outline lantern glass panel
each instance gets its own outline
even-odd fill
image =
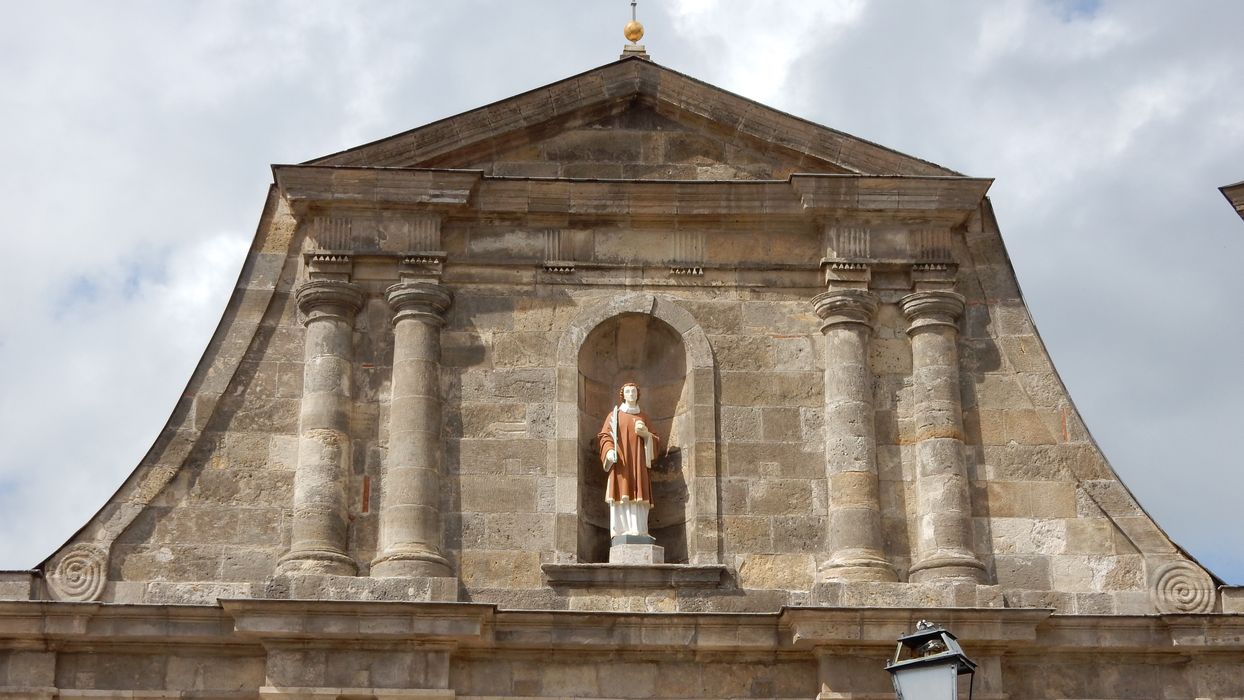
[[[958,670],[956,663],[948,663],[939,665],[926,665],[892,670],[894,684],[899,700],[958,700],[957,688]]]

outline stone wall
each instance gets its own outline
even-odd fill
[[[1081,614],[1211,613],[1223,609],[1215,580],[1168,539],[1136,503],[1091,440],[1032,327],[985,193],[990,184],[761,107],[646,62],[630,60],[305,166],[279,166],[257,236],[220,329],[156,446],[105,509],[37,571],[3,582],[4,597],[131,603],[211,603],[219,598],[448,599],[536,609],[772,612],[786,605],[1040,607]],[[670,564],[626,569],[608,566],[592,433],[624,378],[640,379],[666,448],[655,472],[660,499],[653,524]]]
[[[878,300],[869,346],[882,550],[897,583],[860,587],[817,573],[829,554],[831,490],[826,475],[826,343],[812,299],[820,289],[812,259],[822,238],[811,223],[770,224],[762,240],[731,224],[699,233],[708,241],[700,275],[673,277],[657,243],[664,235],[644,224],[631,238],[658,251],[617,259],[613,239],[629,230],[600,225],[580,228],[578,269],[568,274],[548,270],[543,232],[513,221],[449,219],[439,235],[449,261],[439,283],[454,295],[440,332],[443,474],[438,504],[443,523],[441,548],[458,580],[458,598],[519,607],[650,610],[773,610],[782,605],[966,601],[974,605],[1047,606],[1088,615],[1153,611],[1157,569],[1183,558],[1126,493],[1083,429],[1037,338],[1004,259],[988,209],[954,240],[954,286],[967,302],[958,326],[963,462],[969,482],[972,548],[984,568],[977,591],[908,584],[920,519],[912,345],[901,301],[914,288],[911,273],[878,272],[869,283]],[[112,545],[106,597],[123,602],[209,601],[216,596],[290,595],[272,565],[289,550],[303,388],[305,320],[295,294],[310,272],[306,256],[322,247],[308,234],[294,244],[259,327],[179,472]],[[558,412],[583,406],[580,345],[598,323],[658,302],[707,348],[699,390],[710,404],[693,433],[674,436],[687,460],[664,475],[684,487],[688,539],[675,563],[724,566],[721,582],[707,589],[677,587],[625,592],[607,586],[550,585],[541,565],[602,561],[602,549],[584,548],[580,516],[594,481],[585,431],[560,432]],[[396,281],[392,258],[357,256],[345,267],[365,299],[353,320],[348,423],[350,453],[343,485],[348,523],[347,553],[365,578],[376,556],[389,436],[394,334],[385,290]],[[764,259],[758,270],[737,263]]]

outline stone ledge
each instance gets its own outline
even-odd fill
[[[49,698],[143,698],[172,700],[177,699],[192,700],[196,699],[209,700],[224,700],[228,699],[247,700],[254,697],[254,692],[245,690],[104,690],[82,689],[53,689]],[[0,691],[0,697],[4,697],[4,691]]]
[[[942,580],[926,582],[879,582],[829,581],[819,582],[814,585],[810,598],[813,605],[833,607],[909,608],[1002,608],[1006,606],[1001,586],[985,585],[965,580]]]
[[[454,602],[458,600],[459,580],[455,577],[393,577],[375,578],[371,577],[316,574],[282,574],[274,577],[268,581],[262,597],[274,599],[360,601],[403,601]]]
[[[1222,586],[1219,590],[1223,613],[1234,614],[1239,614],[1244,613],[1244,586]]]
[[[445,646],[491,641],[491,623],[496,611],[493,606],[468,603],[368,601],[271,600],[238,599],[218,601],[220,606],[233,621],[233,633],[239,637],[257,639],[263,643],[341,640],[397,640]]]
[[[727,568],[720,565],[647,564],[620,564],[589,563],[585,564],[543,564],[541,568],[549,585],[553,587],[596,588],[716,588],[722,586]]]
[[[60,692],[57,688],[48,686],[31,687],[15,686],[5,686],[0,689],[0,698],[18,700],[51,700],[57,697]],[[117,697],[116,694],[111,697]]]
[[[35,599],[35,588],[36,573],[32,571],[0,571],[0,600],[11,601],[23,601]]]
[[[308,687],[284,687],[264,686],[259,689],[259,698],[306,699],[318,699],[333,700],[344,697],[372,698],[390,700],[451,700],[456,697],[456,691],[447,689],[407,689]]]

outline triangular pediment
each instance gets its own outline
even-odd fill
[[[794,173],[818,173],[851,174],[847,170],[827,160],[740,138],[716,124],[688,124],[658,111],[658,106],[642,98],[635,98],[621,111],[591,123],[567,129],[545,139],[513,147],[465,166],[494,176],[661,180],[784,180]]]
[[[470,111],[358,147],[310,161],[313,165],[479,169],[490,175],[617,179],[733,180],[784,179],[794,172],[873,175],[954,176],[954,171],[793,116],[639,58],[626,58],[591,71]]]

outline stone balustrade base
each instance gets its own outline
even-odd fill
[[[829,581],[815,583],[809,597],[809,605],[835,607],[884,607],[907,608],[940,607],[997,608],[1005,607],[1001,586],[979,584],[961,579],[920,583],[900,582]]]
[[[409,601],[458,602],[459,580],[455,577],[391,577],[379,578],[325,575],[305,575],[292,574],[273,577],[266,587],[265,597],[274,598],[358,601]]]

